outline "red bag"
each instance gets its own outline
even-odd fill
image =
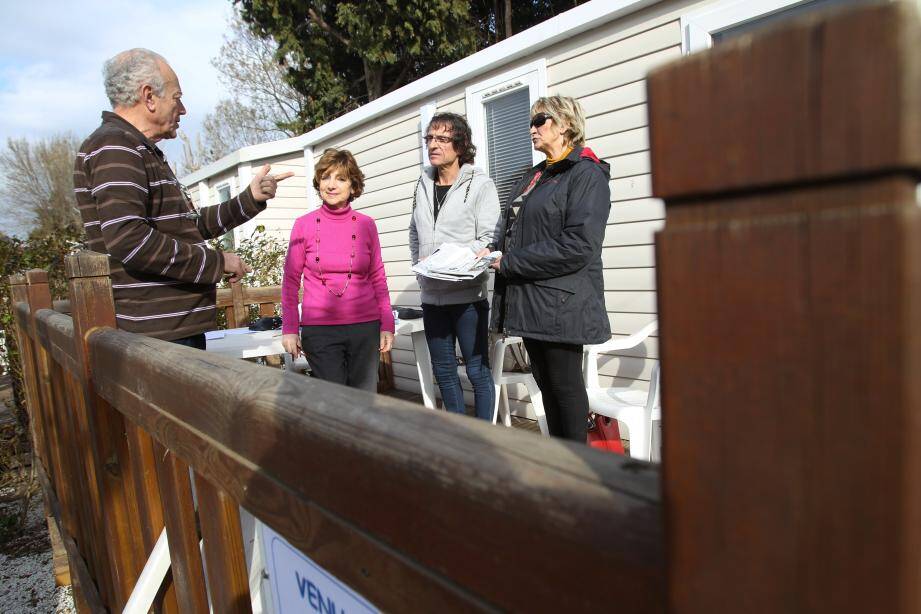
[[[618,424],[616,420],[602,415],[591,413],[589,416],[589,426],[587,434],[587,444],[594,448],[618,454],[625,455],[625,451],[620,436]]]

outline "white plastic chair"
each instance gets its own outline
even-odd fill
[[[497,423],[501,398],[504,412],[503,422],[506,427],[511,427],[511,416],[508,399],[507,385],[520,383],[526,386],[542,435],[549,436],[549,431],[542,401],[541,393],[532,374],[527,372],[503,371],[505,352],[507,346],[524,343],[520,337],[501,337],[494,343],[490,358],[490,361],[495,388],[495,396],[493,424]]]
[[[648,461],[652,459],[652,446],[653,422],[661,422],[661,413],[659,387],[659,362],[655,361],[651,375],[648,393],[642,390],[623,387],[601,387],[598,375],[598,358],[601,353],[635,348],[643,343],[649,336],[657,331],[658,325],[656,320],[645,326],[639,331],[627,337],[613,338],[602,344],[585,346],[583,367],[584,379],[589,401],[590,411],[612,418],[627,426],[630,444],[629,448],[631,457]]]

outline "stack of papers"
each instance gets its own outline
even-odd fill
[[[490,264],[501,256],[501,252],[492,252],[478,260],[475,253],[468,246],[452,243],[444,243],[427,258],[411,268],[414,272],[429,278],[453,281],[471,280],[487,271]]]

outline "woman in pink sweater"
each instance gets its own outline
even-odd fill
[[[390,351],[393,342],[394,324],[377,229],[373,219],[352,209],[350,203],[363,192],[364,178],[352,154],[345,150],[327,149],[316,164],[313,184],[323,201],[322,206],[297,219],[293,227],[286,257],[282,290],[283,347],[294,356],[304,353],[314,374],[321,379],[376,392],[379,352]],[[297,316],[298,294],[303,283],[300,322]]]

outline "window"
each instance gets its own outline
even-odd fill
[[[484,104],[485,126],[487,145],[488,164],[487,171],[496,184],[499,195],[500,203],[505,203],[509,193],[525,171],[533,165],[532,145],[529,134],[530,100],[528,88],[521,88],[503,96],[487,100]]]
[[[540,97],[546,95],[546,77],[545,62],[540,60],[467,88],[466,95],[467,117],[472,129],[474,142],[477,148],[477,165],[485,169],[496,184],[501,204],[505,204],[509,193],[526,170],[544,158],[532,149],[529,132],[530,107]]]
[[[232,230],[222,235],[219,241],[221,249],[225,251],[233,250],[235,246],[234,234]],[[223,203],[231,198],[231,189],[229,184],[223,184],[218,186],[217,187],[218,203]]]
[[[684,35],[684,45],[686,53],[705,49],[735,37],[783,20],[804,15],[815,11],[836,7],[862,4],[868,0],[723,0],[715,4],[682,17],[682,27]]]

